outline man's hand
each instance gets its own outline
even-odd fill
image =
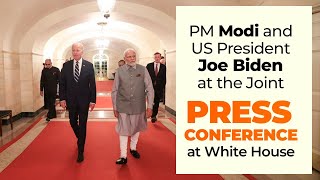
[[[43,91],[40,91],[40,95],[43,96]]]
[[[60,105],[65,111],[66,107],[66,101],[64,100],[62,101],[60,101]]]
[[[94,106],[95,108],[95,103],[90,103],[89,107],[91,112],[92,110],[93,112]]]
[[[147,107],[146,113],[146,117],[149,118],[151,117],[152,113],[152,109],[148,108]]]
[[[117,119],[119,115],[119,112],[116,110],[114,110],[114,115]]]

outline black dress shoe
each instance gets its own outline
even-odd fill
[[[84,160],[84,156],[83,153],[79,153],[78,155],[77,162],[80,163]]]
[[[46,120],[48,123],[50,120],[50,118],[47,117]]]
[[[126,164],[127,162],[127,158],[119,158],[116,162],[116,164]]]
[[[130,152],[134,158],[140,159],[138,158],[140,158],[140,154],[135,150],[130,150]]]
[[[157,119],[156,117],[152,117],[151,120],[152,123],[154,123],[158,120]]]

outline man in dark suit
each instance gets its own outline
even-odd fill
[[[44,64],[45,66],[42,71],[41,75],[40,86],[40,95],[44,97],[45,105],[48,110],[47,116],[46,120],[49,121],[53,118],[56,118],[56,111],[55,106],[57,90],[57,85],[59,84],[60,74],[60,70],[52,65],[51,59],[46,59]]]
[[[166,83],[166,67],[165,65],[160,63],[161,58],[161,54],[158,52],[157,51],[154,55],[154,62],[147,64],[147,66],[146,67],[149,73],[153,83],[153,86],[155,94],[154,99],[153,112],[151,118],[152,123],[154,123],[157,121],[157,117],[160,99],[163,97],[164,88]]]
[[[65,62],[61,71],[61,76],[59,93],[60,97],[60,105],[64,108],[68,107],[70,124],[78,140],[77,142],[78,148],[78,155],[77,162],[81,163],[84,159],[84,149],[86,137],[86,131],[88,114],[88,110],[93,111],[96,101],[96,89],[95,76],[94,71],[93,64],[83,59],[82,60],[83,49],[83,45],[80,43],[76,43],[72,45],[72,54],[74,59],[70,61]]]

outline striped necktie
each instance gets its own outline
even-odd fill
[[[79,80],[79,63],[77,60],[76,62],[74,74],[74,79],[77,83]]]

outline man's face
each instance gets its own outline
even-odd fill
[[[160,54],[156,54],[155,56],[154,54],[154,59],[156,63],[160,63],[161,57],[161,55]]]
[[[74,44],[72,47],[72,54],[74,59],[76,60],[80,60],[82,56],[83,52],[83,48],[79,45],[78,44]]]
[[[124,65],[125,63],[125,61],[121,61],[119,62],[118,63],[119,68],[120,67]]]
[[[52,64],[50,60],[45,60],[45,68],[46,68],[50,69],[52,66]]]
[[[127,51],[124,58],[126,62],[129,66],[134,66],[136,61],[136,53],[134,51],[130,50],[128,51]]]

